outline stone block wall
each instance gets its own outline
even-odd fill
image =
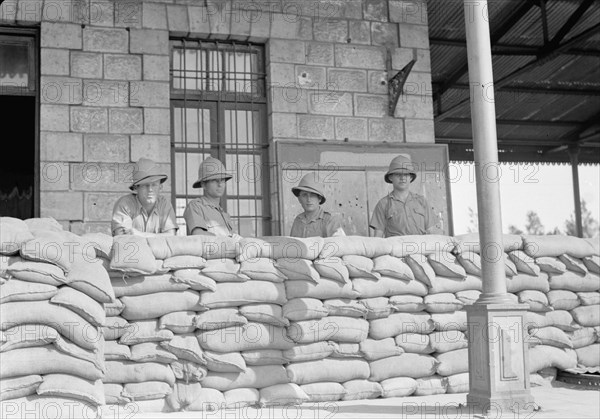
[[[40,216],[52,216],[74,232],[107,231],[112,206],[119,195],[127,192],[134,161],[143,156],[158,160],[170,174],[169,36],[183,36],[191,38],[248,41],[265,43],[269,101],[268,120],[270,142],[285,140],[369,141],[374,142],[434,142],[433,116],[426,2],[421,0],[405,1],[388,0],[204,1],[176,0],[135,1],[81,0],[62,1],[6,0],[0,8],[0,25],[40,26]],[[408,79],[394,117],[387,116],[387,81],[413,59],[417,60]],[[170,194],[170,185],[167,181],[165,193]]]

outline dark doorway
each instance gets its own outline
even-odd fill
[[[34,216],[35,165],[35,104],[35,97],[27,96],[6,96],[0,95],[0,113],[2,122],[1,126],[0,137],[3,158],[0,163],[0,215],[26,219]]]
[[[0,157],[0,215],[24,219],[39,216],[39,195],[38,106],[38,30],[34,28],[14,27],[0,27]]]

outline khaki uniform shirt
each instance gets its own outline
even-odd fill
[[[302,238],[313,237],[331,237],[338,229],[342,228],[342,221],[340,217],[327,212],[320,208],[317,216],[310,220],[307,219],[304,213],[300,214],[296,217],[292,226],[290,236]]]
[[[184,217],[187,227],[187,234],[190,236],[195,228],[199,228],[203,230],[219,236],[226,235],[230,235],[233,231],[233,225],[230,216],[218,205],[213,204],[210,200],[203,196],[188,203],[184,213]]]
[[[407,235],[421,235],[430,233],[430,230],[436,228],[436,218],[431,207],[423,196],[409,192],[408,196],[404,202],[394,197],[391,193],[380,200],[376,206],[370,222],[370,227],[384,232],[384,237]]]
[[[178,228],[174,211],[170,202],[164,196],[159,196],[155,205],[150,214],[148,214],[135,194],[130,194],[120,198],[114,206],[111,226],[113,236],[119,228],[129,229],[133,228],[142,232],[158,234],[174,229],[177,230]]]

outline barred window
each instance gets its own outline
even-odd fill
[[[220,203],[235,222],[235,231],[242,236],[269,235],[270,207],[268,200],[268,142],[266,128],[266,107],[267,103],[265,87],[264,48],[260,45],[171,39],[171,69],[172,170],[174,205],[181,234],[185,234],[185,224],[183,214],[188,202],[202,195],[202,189],[193,189],[192,185],[197,180],[199,164],[209,155],[223,161],[234,178],[227,183],[226,195]]]

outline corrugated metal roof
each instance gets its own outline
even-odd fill
[[[522,141],[524,149],[529,144],[546,144],[550,147],[567,142],[566,136],[577,130],[577,122],[581,123],[581,130],[588,126],[587,132],[600,131],[600,26],[600,1],[594,1],[562,40],[563,43],[593,27],[596,33],[564,49],[563,53],[547,54],[549,46],[544,47],[542,12],[538,2],[527,10],[499,40],[494,49],[493,62],[494,79],[498,81],[508,76],[507,82],[495,90],[496,117],[500,122],[497,127],[499,141]],[[428,1],[431,49],[432,79],[435,95],[436,137],[439,142],[445,142],[449,139],[462,139],[471,137],[471,125],[463,122],[470,118],[468,74],[457,73],[466,64],[466,53],[463,0]],[[584,1],[546,0],[547,29],[549,41],[555,37]],[[490,31],[494,35],[527,0],[489,1]],[[587,157],[597,155],[600,164],[600,135],[597,135],[582,146],[596,148],[585,152]],[[526,66],[528,70],[513,78],[510,74]],[[456,74],[462,75],[451,85],[447,85],[449,78]],[[445,122],[445,118],[460,119],[461,123]],[[594,127],[594,118],[598,119],[598,128]],[[512,56],[506,52],[499,54],[500,50],[511,51]],[[534,125],[534,121],[543,121],[541,125]],[[446,90],[440,93],[440,86],[445,86]]]

